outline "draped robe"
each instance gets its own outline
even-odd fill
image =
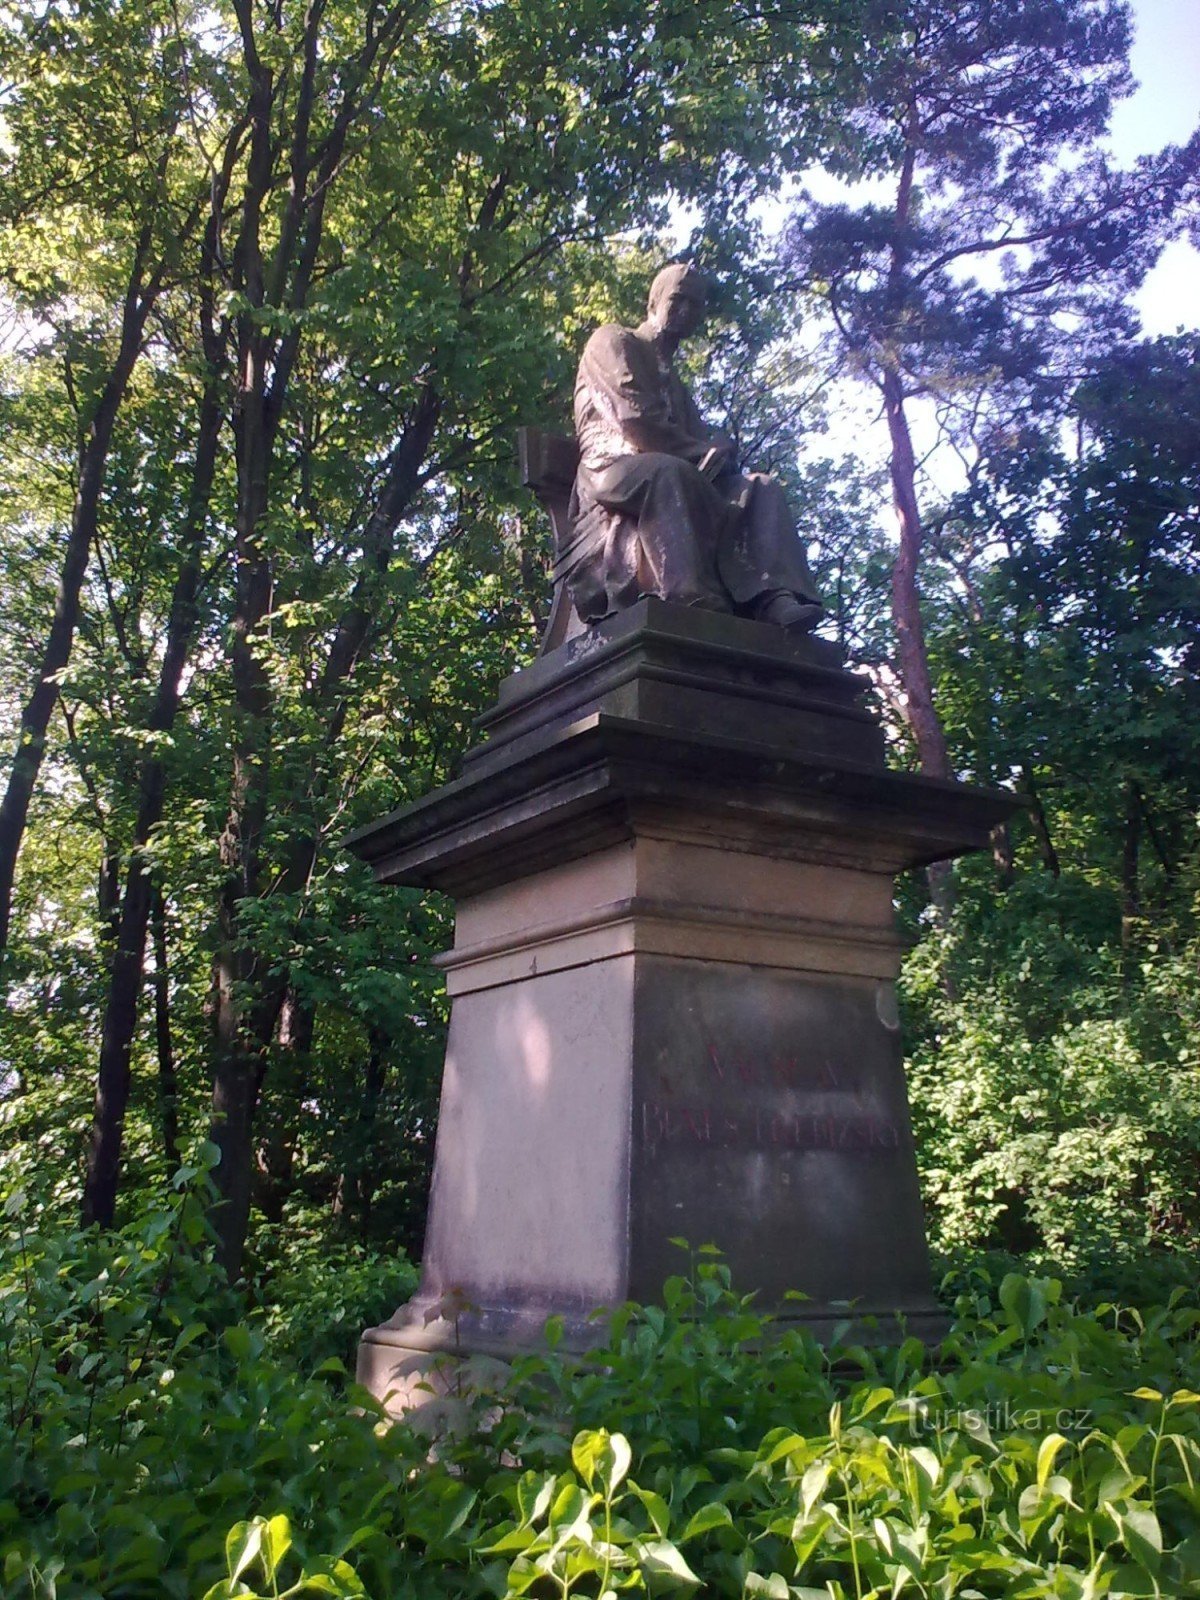
[[[670,364],[660,358],[649,323],[636,330],[604,325],[590,337],[581,359],[575,393],[575,419],[580,458],[568,520],[569,533],[556,555],[555,576],[564,578],[581,619],[596,622],[649,594],[671,601],[750,616],[770,596],[786,592],[805,602],[818,599],[803,547],[780,485],[766,475],[701,471],[701,462],[723,440],[705,425],[688,390]]]

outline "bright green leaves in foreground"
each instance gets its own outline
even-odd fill
[[[1055,1281],[1010,1275],[996,1285],[978,1269],[958,1289],[952,1328],[938,1352],[912,1339],[889,1347],[853,1345],[848,1325],[830,1350],[797,1330],[764,1339],[764,1320],[729,1290],[726,1268],[701,1253],[694,1277],[670,1280],[665,1307],[623,1308],[610,1319],[609,1340],[583,1365],[548,1355],[522,1362],[501,1394],[481,1394],[462,1431],[437,1443],[384,1420],[372,1397],[346,1383],[342,1362],[307,1354],[306,1290],[323,1292],[324,1260],[294,1269],[269,1312],[235,1305],[206,1264],[200,1200],[187,1192],[107,1241],[62,1230],[44,1234],[13,1205],[0,1250],[0,1426],[0,1569],[5,1600],[357,1596],[402,1600],[674,1594],[795,1600],[915,1600],[1200,1595],[1200,1312],[1194,1285],[1143,1307],[1072,1304]],[[344,1350],[376,1310],[346,1306]]]
[[[613,1594],[618,1590],[641,1590],[651,1580],[657,1589],[693,1588],[701,1582],[685,1560],[678,1545],[698,1533],[731,1520],[727,1509],[716,1504],[692,1517],[676,1544],[666,1537],[671,1515],[662,1496],[627,1479],[632,1459],[630,1442],[623,1434],[598,1429],[579,1432],[571,1446],[572,1472],[540,1479],[534,1471],[522,1475],[516,1495],[520,1520],[504,1530],[487,1553],[518,1552],[507,1574],[506,1592],[512,1596],[539,1592],[539,1584],[549,1579],[560,1594]]]
[[[287,1517],[280,1514],[269,1518],[258,1517],[249,1522],[238,1523],[231,1529],[226,1541],[226,1556],[230,1576],[210,1588],[203,1600],[231,1600],[235,1596],[248,1596],[255,1600],[285,1600],[289,1596],[306,1594],[345,1597],[365,1596],[366,1590],[347,1561],[330,1558],[307,1563],[291,1583],[284,1587],[287,1559],[293,1552],[291,1525]]]

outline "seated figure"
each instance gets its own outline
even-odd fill
[[[650,290],[647,319],[635,330],[609,324],[594,332],[583,351],[575,392],[575,419],[580,458],[568,519],[569,533],[556,562],[556,577],[565,579],[578,614],[589,624],[624,609],[645,595],[771,622],[793,632],[808,632],[823,615],[803,547],[780,485],[767,475],[739,473],[729,439],[707,427],[672,363],[679,343],[698,328],[704,312],[704,283],[696,269],[679,263],[658,273]]]

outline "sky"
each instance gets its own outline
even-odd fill
[[[1169,143],[1183,143],[1200,123],[1200,0],[1133,0],[1134,38],[1130,65],[1139,84],[1138,92],[1115,108],[1111,132],[1112,151],[1126,164]],[[1181,239],[1168,247],[1136,299],[1144,333],[1151,336],[1200,327],[1200,252]]]

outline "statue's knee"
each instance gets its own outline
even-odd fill
[[[690,462],[672,455],[663,454],[656,457],[656,472],[669,479],[681,484],[689,484],[702,477],[697,467]]]

